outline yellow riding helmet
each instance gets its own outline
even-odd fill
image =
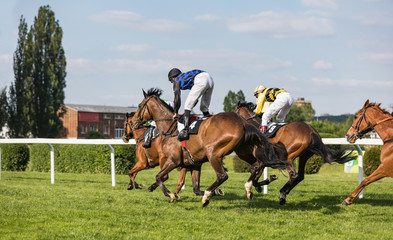
[[[260,85],[256,87],[254,91],[254,96],[257,97],[259,93],[263,92],[265,88],[265,86],[261,85]]]

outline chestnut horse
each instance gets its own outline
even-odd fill
[[[130,180],[126,190],[132,190],[135,186],[135,189],[144,189],[146,185],[142,184],[137,184],[135,178],[138,172],[145,169],[153,168],[159,165],[161,168],[165,160],[165,157],[161,149],[161,135],[151,141],[151,147],[147,149],[143,147],[143,140],[145,132],[150,128],[146,126],[138,129],[132,130],[128,130],[129,126],[128,121],[135,113],[127,114],[126,115],[126,119],[124,123],[124,133],[122,138],[125,143],[128,143],[130,138],[135,138],[136,144],[137,145],[135,154],[137,159],[137,163],[135,165],[128,173]],[[154,191],[158,186],[157,184],[153,184],[148,188],[148,192]],[[183,169],[180,174],[180,179],[184,178],[186,169]],[[179,192],[182,185],[175,191]],[[168,179],[168,176],[165,176],[164,181]],[[184,177],[181,176],[184,175]]]
[[[380,104],[372,103],[367,100],[362,108],[355,114],[353,123],[346,135],[347,141],[354,144],[356,140],[364,135],[374,129],[383,141],[380,158],[381,163],[377,169],[370,175],[363,180],[357,188],[353,191],[351,195],[342,202],[343,205],[350,205],[360,192],[369,184],[385,177],[393,177],[393,118],[392,114],[383,109],[380,108]]]
[[[159,165],[161,169],[167,159],[164,154],[162,150],[162,135],[160,134],[157,138],[153,139],[151,143],[151,147],[147,149],[142,146],[145,132],[149,127],[143,126],[137,129],[133,129],[131,125],[131,119],[135,113],[126,114],[126,118],[124,124],[124,132],[122,138],[124,142],[128,143],[130,138],[135,138],[137,146],[136,149],[136,154],[137,162],[134,167],[130,170],[128,174],[130,178],[130,182],[127,188],[129,190],[133,189],[133,185],[137,189],[143,189],[145,186],[142,184],[136,184],[135,178],[138,172],[145,169],[152,168]],[[190,170],[192,176],[193,190],[196,195],[204,195],[204,191],[200,191],[200,170],[201,166],[193,166]],[[187,170],[187,168],[182,168],[180,172],[179,178],[176,190],[174,194],[175,199],[179,199],[178,194],[184,184]],[[159,185],[155,182],[148,188],[148,192],[154,191]],[[213,195],[219,195],[223,196],[224,192],[220,189],[216,189]],[[163,181],[166,181],[168,179],[168,175],[164,175]]]
[[[251,186],[256,175],[263,167],[268,166],[275,168],[284,168],[286,163],[287,154],[285,148],[280,144],[273,145],[263,136],[259,130],[247,122],[234,112],[227,112],[214,115],[203,121],[200,126],[198,134],[194,135],[190,135],[189,140],[184,141],[185,149],[173,134],[163,140],[162,148],[167,159],[160,172],[156,175],[156,180],[164,194],[172,199],[174,197],[163,183],[163,177],[176,167],[183,166],[191,166],[209,161],[216,174],[216,181],[206,189],[202,201],[202,206],[207,206],[214,190],[218,188],[223,182],[227,180],[228,176],[223,167],[223,157],[235,151],[240,158],[248,162],[252,165],[251,170],[251,175],[245,186],[248,199],[252,198]],[[143,91],[144,97],[131,121],[133,128],[137,128],[142,125],[145,121],[154,120],[160,132],[171,132],[172,125],[173,109],[159,98],[162,91],[158,89],[150,89],[147,94]],[[183,157],[188,153],[190,157]]]
[[[281,189],[279,199],[281,205],[286,204],[286,197],[294,187],[304,179],[305,170],[305,166],[308,159],[315,154],[321,156],[324,162],[332,163],[333,162],[344,163],[353,159],[350,154],[345,154],[345,148],[336,153],[332,152],[327,146],[323,144],[322,139],[316,130],[309,124],[302,122],[293,122],[283,125],[277,132],[274,137],[269,139],[271,143],[276,143],[281,142],[286,148],[288,155],[287,165],[286,169],[289,174],[289,180]],[[255,108],[255,104],[251,103],[239,103],[234,111],[256,127],[260,128],[261,118],[255,115],[253,111]],[[292,162],[299,156],[298,173],[296,171]],[[261,171],[258,176],[259,177],[262,173]]]

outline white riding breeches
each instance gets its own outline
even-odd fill
[[[192,110],[196,104],[199,98],[201,97],[200,110],[203,112],[208,112],[211,100],[214,84],[212,77],[206,72],[202,72],[195,76],[194,80],[194,84],[189,93],[185,102],[184,110]]]
[[[276,118],[278,123],[284,123],[285,119],[285,118],[289,112],[294,102],[293,98],[290,94],[286,92],[283,92],[278,94],[275,101],[273,102],[262,116],[262,126],[267,126],[268,123],[274,115],[278,113],[277,117]]]

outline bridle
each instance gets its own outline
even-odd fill
[[[240,110],[240,109],[238,106],[235,110],[235,114],[236,113],[246,120],[247,121],[251,120],[258,117],[258,115],[254,114],[250,117],[246,118],[245,118],[239,114]],[[243,107],[247,109],[249,108],[245,107]]]
[[[386,121],[393,120],[393,116],[388,117],[375,123],[376,124],[371,124],[367,121],[366,116],[366,110],[373,106],[368,106],[366,107],[365,107],[358,121],[357,120],[355,127],[352,123],[351,127],[356,131],[348,138],[351,139],[356,138],[360,139],[364,136],[363,135],[373,130],[375,126],[376,126],[381,123]],[[367,125],[367,127],[363,129],[360,130],[360,128],[361,122],[364,120]]]
[[[149,96],[146,100],[142,105],[138,107],[139,110],[136,115],[137,120],[133,123],[131,119],[130,123],[129,123],[128,118],[125,126],[126,128],[128,123],[129,124],[131,125],[132,130],[131,133],[135,130],[141,128],[145,123],[149,121],[150,120],[145,120],[142,118],[147,110],[148,115],[152,117],[152,114],[147,104],[154,96]],[[173,127],[176,125],[174,123],[177,121],[172,118],[166,118],[162,119],[159,119],[153,120],[157,122],[160,121],[169,121],[171,120],[172,122],[169,127],[166,133],[163,132],[164,135],[172,134],[177,128]]]

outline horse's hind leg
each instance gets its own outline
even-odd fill
[[[258,181],[262,174],[264,170],[264,167],[262,167],[262,168],[259,172],[256,177],[253,181],[253,185],[256,190],[258,193],[262,193],[263,189],[262,190],[262,186],[267,185],[274,181],[278,179],[279,178],[275,175],[271,175],[269,179],[266,179],[260,182],[258,182]]]
[[[350,196],[345,199],[342,203],[342,205],[350,205],[352,202],[365,187],[371,183],[376,181],[387,176],[383,171],[384,167],[382,163],[374,172],[362,181],[358,187],[354,190]]]
[[[152,192],[160,185],[156,182],[154,183],[148,188],[147,192]],[[169,178],[168,174],[163,177],[163,182],[164,182]]]
[[[252,165],[250,170],[251,174],[248,180],[245,184],[246,194],[247,194],[247,198],[251,200],[253,199],[253,194],[251,190],[251,188],[255,179],[263,168],[264,168],[264,166],[261,161],[257,161],[253,164]]]

